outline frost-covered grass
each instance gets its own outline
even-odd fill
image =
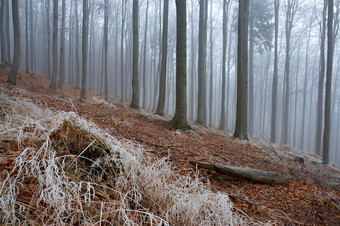
[[[139,225],[143,224],[152,225],[236,225],[245,224],[242,218],[232,212],[233,206],[227,195],[217,192],[213,192],[205,187],[196,174],[191,176],[182,176],[175,173],[165,159],[153,159],[146,156],[143,147],[131,142],[120,142],[114,137],[98,127],[93,123],[81,118],[74,112],[53,112],[24,99],[3,95],[0,101],[4,111],[0,126],[0,140],[15,140],[19,148],[25,149],[15,158],[13,169],[8,175],[6,179],[0,182],[0,221],[9,224],[56,224],[60,225],[79,224],[98,224],[105,223],[111,225]]]
[[[109,108],[115,108],[117,107],[113,104],[108,102],[103,99],[99,99],[95,96],[94,95],[91,99],[91,101],[97,104],[105,106]]]

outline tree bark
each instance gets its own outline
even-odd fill
[[[6,5],[5,1],[7,0],[1,0],[1,4],[0,19],[0,23],[1,41],[1,62],[5,62],[6,60],[6,38],[4,26],[5,20],[5,13]]]
[[[19,66],[20,54],[20,32],[19,15],[18,0],[12,0],[12,15],[13,19],[14,35],[14,54],[13,58],[12,65],[9,76],[7,82],[15,85],[16,83],[17,74]]]
[[[163,22],[163,27],[162,48],[162,57],[161,70],[159,84],[159,98],[157,107],[156,114],[163,116],[164,114],[165,97],[166,85],[167,60],[168,50],[168,24],[169,4],[169,0],[164,0]]]
[[[176,107],[175,114],[172,120],[170,121],[169,126],[175,129],[188,129],[187,116],[187,110],[186,87],[186,57],[187,53],[186,42],[187,37],[186,20],[186,0],[176,0],[177,25],[177,31],[176,36],[177,34],[176,53]]]
[[[139,31],[138,24],[139,18],[138,14],[139,14],[138,10],[139,4],[139,0],[133,0],[133,63],[132,67],[133,72],[132,77],[132,101],[130,107],[134,109],[138,109],[139,107],[139,86],[138,75],[139,55]]]
[[[56,90],[56,83],[58,75],[58,49],[57,51],[58,39],[58,0],[54,0],[53,3],[53,72],[50,86],[49,88],[53,90]]]
[[[87,63],[88,43],[88,0],[83,0],[83,20],[82,39],[82,80],[81,93],[81,97],[82,99],[86,99],[86,89],[87,69]]]
[[[236,122],[236,126],[235,131],[233,137],[241,139],[248,140],[247,123],[247,114],[248,108],[247,104],[248,86],[248,29],[249,7],[249,0],[239,0],[239,8],[238,31],[238,40],[237,73],[237,99]]]
[[[25,3],[25,18],[26,22],[25,20],[26,36],[26,46],[25,44],[26,50],[26,54],[25,58],[26,62],[25,66],[26,70],[26,73],[29,73],[29,47],[28,42],[29,44],[29,40],[28,36],[29,38],[28,30],[29,32],[28,25],[29,20],[28,15],[28,0],[26,0]]]
[[[143,58],[143,105],[142,105],[144,109],[146,106],[146,98],[147,100],[146,93],[146,89],[147,91],[146,84],[147,86],[146,77],[146,69],[147,45],[147,37],[148,31],[147,33],[148,27],[148,22],[149,0],[147,0],[146,3],[146,12],[145,16],[146,18],[145,23],[144,40]]]
[[[228,175],[234,177],[242,179],[247,179],[251,180],[255,182],[267,184],[282,184],[288,182],[294,178],[293,176],[275,173],[267,171],[260,170],[258,169],[238,167],[233,167],[220,164],[214,164],[205,162],[191,161],[190,160],[190,164],[197,166],[204,169],[213,170],[220,174],[224,175]]]
[[[66,9],[66,0],[62,0],[62,24],[61,31],[60,56],[60,63],[59,78],[58,87],[61,88],[64,82],[65,76],[65,27]]]
[[[334,11],[333,13],[334,0],[328,0],[328,5],[329,5],[328,9],[327,36],[328,40],[327,49],[327,64],[326,81],[326,85],[325,108],[325,125],[323,137],[323,156],[322,154],[324,164],[329,164],[330,138],[331,116],[330,114],[331,110],[331,86],[332,80],[333,58],[333,21]]]
[[[108,101],[108,0],[105,0],[104,7],[104,35],[103,40],[104,62],[104,86],[105,100]]]

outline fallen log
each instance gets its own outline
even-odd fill
[[[204,162],[194,161],[190,161],[190,165],[191,164],[200,168],[204,168],[209,170],[213,170],[219,174],[226,175],[230,175],[239,178],[245,178],[251,180],[255,182],[267,184],[280,184],[285,183],[289,181],[294,178],[293,176],[275,173],[273,172],[265,171],[257,169],[240,167],[233,167],[220,164],[216,164]]]

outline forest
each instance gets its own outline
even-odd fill
[[[111,95],[119,96],[121,100],[130,101],[137,107],[151,109],[159,114],[175,115],[176,106],[176,82],[185,82],[176,80],[176,1],[161,1],[151,0],[129,1],[90,0],[86,1],[44,1],[34,0],[18,1],[18,22],[20,33],[20,38],[14,33],[10,1],[1,0],[1,61],[10,63],[15,52],[15,37],[20,39],[20,47],[19,68],[38,72],[52,79],[51,88],[56,89],[66,81],[82,89],[82,97],[85,98],[85,90],[96,90],[104,94],[106,99]],[[340,163],[339,147],[340,111],[338,67],[340,57],[337,53],[339,22],[339,0],[334,2],[305,0],[251,0],[249,6],[247,64],[247,110],[247,131],[250,137],[258,136],[276,143],[287,145],[303,151],[320,155],[327,149],[330,154],[324,162]],[[186,21],[186,57],[181,59],[186,62],[186,85],[183,90],[186,94],[186,118],[206,126],[234,130],[236,126],[236,119],[239,114],[236,110],[238,70],[237,66],[238,20],[238,2],[231,0],[188,1],[186,5],[186,16],[180,20]],[[332,59],[333,74],[328,63],[332,55]],[[329,14],[332,8],[332,20],[329,20]],[[138,4],[133,12],[133,4]],[[327,48],[332,40],[332,48]]]
[[[153,225],[227,225],[272,224],[337,225],[340,221],[340,153],[340,84],[339,26],[340,0],[79,0],[0,0],[0,205],[0,221],[10,224]]]

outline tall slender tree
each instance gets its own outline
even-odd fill
[[[86,89],[87,71],[87,67],[88,47],[88,4],[88,0],[83,0],[83,19],[82,38],[82,80],[81,85],[82,83],[81,90],[81,97],[82,99],[86,99]]]
[[[62,0],[62,22],[61,29],[60,53],[60,63],[59,76],[58,87],[61,88],[64,82],[65,76],[65,28],[66,10],[66,0]]]
[[[58,0],[54,0],[53,3],[53,72],[50,87],[48,88],[55,90],[56,90],[56,83],[58,75],[58,46],[58,22]]]
[[[122,7],[121,11],[122,15],[121,34],[121,52],[120,56],[121,66],[121,93],[120,98],[121,102],[123,101],[124,97],[124,43],[125,29],[125,25],[126,7],[126,0],[122,0]]]
[[[148,23],[149,5],[149,0],[146,0],[146,5],[145,22],[144,39],[143,59],[143,95],[143,106],[145,109],[146,105],[147,93],[146,91],[147,89],[146,72],[147,53],[147,43],[148,27]]]
[[[0,24],[1,40],[1,62],[5,62],[7,60],[5,60],[7,56],[6,55],[6,43],[5,26],[4,27],[5,19],[5,13],[6,5],[5,1],[7,0],[1,0],[0,20]]]
[[[274,51],[274,68],[272,86],[272,102],[271,107],[272,105],[271,112],[271,142],[276,142],[277,136],[276,137],[277,127],[277,105],[278,99],[277,101],[278,91],[277,89],[278,85],[278,34],[279,14],[280,0],[275,0],[274,3],[274,11],[275,17],[274,28],[275,32]]]
[[[234,134],[234,137],[241,139],[248,140],[247,123],[247,114],[248,108],[247,104],[248,86],[248,31],[249,9],[249,0],[239,0],[239,8],[238,31],[238,48],[237,65],[237,101],[236,126]]]
[[[324,104],[323,99],[324,88],[325,70],[325,54],[326,26],[327,14],[328,0],[324,0],[324,4],[323,8],[322,19],[320,26],[321,37],[320,38],[320,63],[319,76],[318,87],[317,108],[316,126],[315,143],[315,150],[316,154],[321,155],[322,145],[322,129],[323,123],[322,125],[323,108]]]
[[[108,101],[108,0],[105,0],[104,7],[104,33],[103,42],[104,60],[104,86],[105,100]]]
[[[26,0],[25,3],[25,16],[26,22],[25,20],[26,36],[26,41],[25,45],[26,49],[25,54],[26,52],[25,61],[26,59],[25,69],[26,67],[26,72],[29,73],[29,47],[28,42],[29,44],[29,38],[28,38],[29,36],[28,31],[29,33],[28,24],[29,20],[28,13],[29,15],[28,10],[29,12],[28,7],[28,0]]]
[[[206,0],[200,0],[199,3],[200,7],[199,20],[199,42],[198,65],[198,101],[197,118],[196,123],[200,124],[201,125],[206,125],[206,107],[207,109],[206,102],[206,53],[207,31],[207,17],[208,1]]]
[[[176,108],[174,118],[169,122],[169,126],[175,129],[188,129],[187,116],[187,110],[186,87],[186,70],[187,70],[186,66],[187,48],[186,43],[187,39],[186,18],[186,0],[176,0],[176,14],[177,16],[176,21],[177,29],[176,36],[177,34],[176,53]]]
[[[328,9],[327,32],[327,64],[326,81],[325,104],[325,125],[323,137],[323,161],[324,165],[329,163],[330,140],[331,117],[331,87],[332,81],[333,59],[333,24],[334,10],[333,12],[334,4],[334,0],[328,0]]]
[[[14,54],[13,58],[12,65],[9,76],[7,80],[7,82],[15,85],[16,83],[17,74],[19,66],[20,54],[20,32],[19,13],[18,0],[12,0],[12,15],[13,19],[14,37]]]
[[[160,78],[159,83],[160,81],[159,88],[159,98],[157,107],[156,114],[160,115],[164,115],[165,96],[166,86],[166,71],[167,67],[168,43],[168,24],[169,4],[169,0],[164,0],[163,22],[162,46],[162,58],[161,67]]]
[[[139,0],[133,0],[133,62],[132,87],[132,92],[133,90],[132,97],[131,108],[138,109],[139,107],[139,86],[138,75],[139,55],[139,43],[138,26],[139,18],[138,14],[139,14],[138,10],[139,4]]]

